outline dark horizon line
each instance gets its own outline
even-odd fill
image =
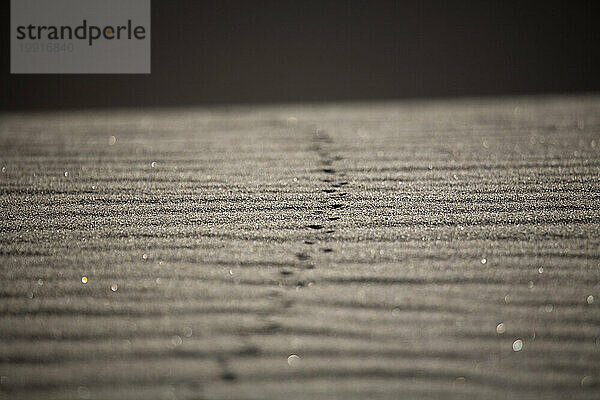
[[[476,99],[486,100],[496,98],[506,98],[563,97],[581,96],[588,97],[600,96],[600,90],[596,89],[587,90],[583,88],[565,91],[549,90],[525,91],[508,91],[501,93],[491,92],[425,95],[363,97],[359,96],[353,97],[332,96],[319,99],[286,99],[278,100],[228,101],[224,100],[208,101],[174,101],[150,102],[142,104],[122,104],[114,103],[110,105],[102,104],[67,105],[33,105],[9,107],[0,107],[0,113],[27,112],[32,113],[50,111],[99,111],[103,110],[150,109],[195,108],[199,107],[206,108],[246,107],[259,106],[325,104],[329,103],[333,104],[377,102],[415,102]]]

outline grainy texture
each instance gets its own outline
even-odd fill
[[[289,399],[498,398],[591,399],[600,397],[600,315],[598,304],[600,273],[600,98],[580,97],[272,107],[32,114],[4,114],[0,120],[0,262],[0,397],[10,399]],[[514,352],[512,343],[521,339],[522,349]]]

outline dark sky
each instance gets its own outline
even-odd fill
[[[600,63],[598,55],[600,29],[590,1],[548,1],[544,2],[488,1],[299,1],[153,0],[152,5],[152,75],[9,75],[9,0],[3,3],[4,33],[1,38],[4,57],[1,67],[2,109],[19,109],[167,105],[346,100],[546,93],[595,92],[600,90]]]

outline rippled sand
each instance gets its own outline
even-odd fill
[[[0,115],[0,399],[112,398],[167,399],[381,399],[411,398],[460,399],[592,399],[600,397],[600,100],[596,96],[390,103],[41,113]]]

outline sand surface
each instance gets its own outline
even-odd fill
[[[0,398],[5,399],[548,399],[600,399],[600,97],[549,97],[348,104],[71,112],[0,115]]]

